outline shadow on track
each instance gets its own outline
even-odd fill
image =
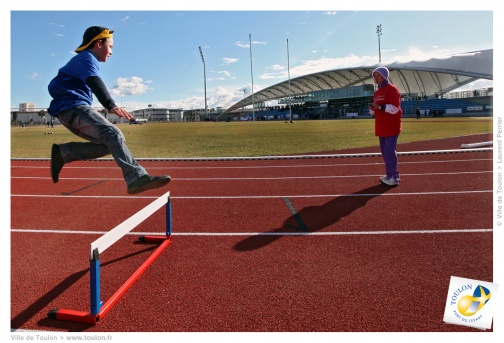
[[[359,191],[351,194],[339,196],[322,205],[305,207],[285,220],[283,226],[277,229],[246,238],[235,245],[235,250],[240,251],[248,251],[258,249],[270,244],[284,236],[280,233],[286,232],[286,228],[293,229],[298,229],[294,232],[303,232],[307,233],[319,231],[337,222],[342,218],[350,214],[354,211],[366,205],[367,202],[374,198],[383,194],[391,189],[391,187],[379,184]]]

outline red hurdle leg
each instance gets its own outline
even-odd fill
[[[70,310],[60,309],[56,309],[50,311],[47,315],[49,318],[54,319],[70,321],[84,323],[88,324],[95,325],[98,320],[97,316],[90,313],[83,312]]]

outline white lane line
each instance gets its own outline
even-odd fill
[[[454,229],[450,230],[442,229],[437,230],[418,230],[402,231],[398,230],[384,231],[366,231],[344,232],[259,232],[245,232],[241,233],[237,232],[225,232],[221,233],[209,232],[172,232],[173,236],[242,236],[308,236],[335,236],[358,235],[391,235],[414,234],[426,234],[449,233],[482,233],[493,232],[493,229]],[[27,233],[40,233],[63,234],[102,235],[108,231],[81,231],[59,230],[46,230],[24,229],[11,229],[10,232]],[[148,235],[163,235],[165,232],[130,232],[125,235],[137,236]]]
[[[324,179],[347,178],[377,177],[383,176],[383,174],[369,174],[365,175],[334,175],[312,176],[292,176],[270,177],[233,177],[211,178],[172,178],[172,181],[218,181],[241,180],[278,180],[301,179]],[[478,174],[493,173],[493,171],[482,170],[484,171],[456,172],[443,172],[421,173],[401,173],[401,176],[427,176],[450,175],[465,175]],[[98,180],[119,181],[123,181],[123,178],[86,178],[60,178],[60,180],[90,180],[94,181]],[[23,176],[15,177],[15,176],[10,179],[26,179],[47,180],[52,179],[49,177],[39,177]]]
[[[170,199],[264,199],[293,198],[316,198],[339,197],[368,196],[402,196],[415,195],[413,196],[422,195],[442,195],[465,194],[488,193],[494,192],[492,190],[476,190],[472,191],[452,191],[430,192],[393,193],[388,193],[378,194],[374,193],[366,194],[327,194],[285,195],[271,195],[257,196],[251,195],[229,196],[171,196]],[[159,197],[155,196],[106,196],[102,195],[90,196],[82,196],[74,195],[70,196],[66,195],[48,195],[26,194],[11,194],[11,197],[25,197],[48,198],[64,198],[68,199],[81,198],[98,199],[96,198],[113,199],[137,199],[141,198],[146,199],[155,199]]]
[[[329,154],[282,155],[264,156],[249,156],[227,157],[193,157],[171,158],[137,158],[138,161],[173,161],[202,162],[225,161],[276,160],[316,159],[333,158],[345,158],[368,157],[381,157],[381,152],[370,152],[368,153]],[[435,150],[415,151],[400,151],[396,153],[401,156],[414,155],[423,155],[446,154],[458,153],[481,152],[488,152],[493,151],[493,147],[489,147],[487,148],[461,149]],[[50,158],[11,158],[11,161],[50,161]],[[113,158],[99,158],[97,159],[93,159],[93,161],[113,161]]]
[[[302,168],[325,167],[357,166],[366,166],[383,165],[382,161],[378,162],[368,163],[344,163],[322,164],[307,164],[285,165],[277,165],[265,166],[261,165],[251,166],[188,166],[178,167],[174,166],[158,167],[150,167],[147,169],[157,169],[164,170],[168,169],[172,170],[176,169],[183,170],[190,169],[188,170],[203,169],[262,169],[285,168]],[[417,161],[401,161],[400,164],[421,164],[444,163],[466,162],[485,161],[493,161],[493,159],[462,159],[460,160],[447,160]],[[89,167],[85,166],[75,166],[67,165],[64,169],[102,169],[117,170],[117,166],[106,167],[98,166]],[[48,169],[48,166],[19,166],[11,165],[11,169]]]

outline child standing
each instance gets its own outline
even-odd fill
[[[59,119],[64,127],[89,142],[73,142],[62,144],[53,144],[51,152],[51,175],[54,183],[58,182],[60,172],[64,164],[79,160],[94,159],[111,154],[122,171],[127,187],[127,192],[132,195],[169,184],[170,179],[169,175],[150,176],[144,168],[136,162],[125,143],[125,138],[121,131],[96,110],[91,107],[94,93],[101,105],[111,113],[131,121],[133,117],[129,112],[115,104],[99,75],[99,62],[106,62],[112,54],[113,40],[113,31],[101,26],[91,26],[84,32],[82,44],[74,51],[78,53],[63,67],[59,71],[57,75],[50,83],[48,87],[52,100],[48,109],[49,114]]]
[[[379,137],[381,153],[385,163],[386,175],[380,178],[381,183],[390,186],[398,186],[400,179],[398,168],[398,161],[396,149],[398,138],[402,128],[402,122],[401,120],[402,114],[400,93],[396,86],[389,83],[389,70],[385,67],[379,67],[372,71],[372,76],[378,88],[374,94],[373,102],[370,105],[370,113],[375,116],[375,135]]]

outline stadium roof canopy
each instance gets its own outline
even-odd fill
[[[415,94],[430,97],[437,94],[441,95],[480,79],[493,80],[493,49],[489,49],[453,55],[446,58],[435,58],[425,61],[395,62],[391,64],[378,64],[370,66],[330,70],[311,74],[291,79],[282,82],[261,90],[252,94],[228,108],[225,113],[252,105],[252,103],[269,101],[287,97],[305,95],[309,92],[342,88],[374,83],[371,74],[374,69],[379,66],[386,66],[390,72],[389,81],[397,86],[401,94]]]

